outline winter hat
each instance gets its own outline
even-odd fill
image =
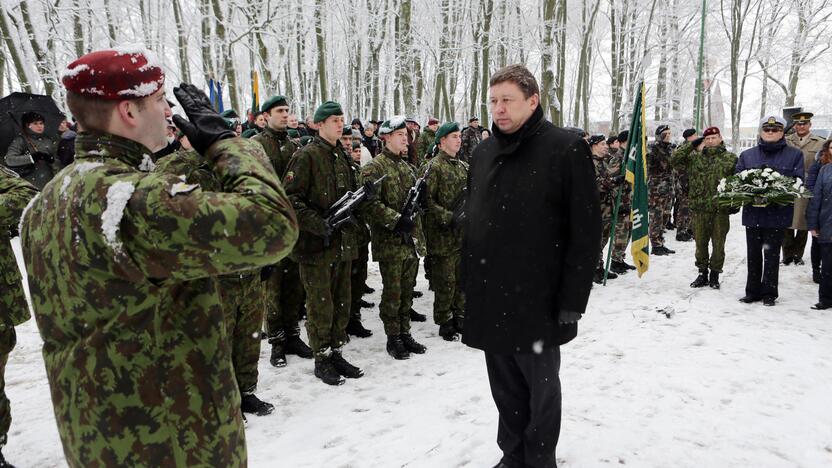
[[[430,118],[429,118],[427,122],[427,126],[429,126],[440,123],[438,119],[432,117]]]
[[[718,127],[708,127],[703,133],[703,137],[706,137],[712,135],[719,135],[720,131]]]
[[[596,134],[598,135],[593,135],[589,137],[588,142],[590,146],[592,146],[600,143],[605,141],[606,140],[605,136],[601,134]]]
[[[442,138],[454,132],[459,132],[460,130],[459,124],[455,122],[446,122],[440,126],[437,130],[435,135],[434,144],[438,145],[441,139]]]
[[[335,115],[343,115],[343,111],[341,107],[337,102],[331,101],[326,101],[317,108],[313,116],[313,122],[317,123],[325,121],[329,117]]]
[[[391,133],[397,130],[406,128],[406,118],[400,115],[399,116],[395,116],[388,120],[382,123],[379,129],[379,135],[386,135]]]
[[[26,127],[30,124],[36,122],[45,122],[44,117],[38,113],[33,111],[29,111],[22,114],[21,119],[22,127]]]
[[[660,136],[663,132],[671,130],[669,129],[671,128],[667,125],[659,125],[656,129],[655,134],[656,136]]]
[[[262,113],[268,112],[272,108],[278,106],[289,106],[287,98],[284,96],[278,95],[272,97],[268,99],[262,104],[261,109]]]
[[[690,128],[683,131],[682,136],[685,139],[696,134],[697,133],[696,129],[692,128]]]
[[[125,46],[116,48],[91,52],[70,63],[61,75],[62,82],[67,90],[82,96],[108,100],[122,100],[143,98],[153,94],[163,87],[165,79],[164,73],[154,54],[141,46]]]

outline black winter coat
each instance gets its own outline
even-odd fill
[[[472,347],[499,354],[529,353],[566,343],[577,335],[577,323],[560,324],[558,318],[568,313],[584,314],[599,254],[601,223],[599,198],[589,146],[583,139],[546,121],[540,107],[519,131],[506,136],[493,124],[493,137],[483,141],[473,152],[468,181],[467,223],[463,240],[462,261],[462,282],[466,299],[466,309],[463,342]]]

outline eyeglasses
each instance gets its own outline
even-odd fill
[[[783,131],[783,129],[779,127],[765,127],[761,130],[765,133],[778,133]]]

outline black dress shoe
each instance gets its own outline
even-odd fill
[[[767,297],[762,300],[764,306],[774,306],[776,303],[776,299],[772,297]]]
[[[739,299],[740,302],[748,304],[758,302],[762,300],[762,298],[761,297],[751,296],[745,296]]]
[[[820,302],[812,306],[811,305],[811,309],[818,310],[823,310],[827,309],[832,308],[832,304],[827,304]]]

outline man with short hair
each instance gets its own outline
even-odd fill
[[[720,207],[717,202],[717,187],[722,179],[732,175],[737,162],[737,156],[726,150],[718,127],[709,127],[703,133],[703,137],[687,142],[674,152],[671,161],[672,167],[689,176],[689,201],[693,216],[694,239],[696,244],[695,261],[699,274],[690,286],[697,289],[707,285],[713,289],[720,289],[719,277],[723,268],[725,256],[725,241],[730,228],[729,209]],[[713,246],[709,256],[709,244]]]
[[[460,158],[462,161],[470,163],[471,156],[474,149],[482,140],[482,134],[480,130],[479,119],[475,115],[468,120],[468,127],[464,128],[461,135],[462,139],[462,144]]]
[[[396,116],[382,123],[379,131],[386,143],[382,153],[362,169],[362,181],[366,184],[385,176],[377,191],[377,196],[367,204],[363,211],[371,229],[373,244],[373,260],[379,263],[383,287],[379,310],[387,338],[386,351],[396,360],[410,359],[411,353],[420,354],[426,353],[426,348],[412,337],[410,313],[419,265],[419,256],[425,256],[425,243],[419,215],[412,219],[402,215],[401,211],[410,189],[416,182],[414,170],[406,160],[408,148],[408,132],[404,116]]]
[[[787,264],[804,265],[803,256],[808,237],[805,213],[809,203],[809,199],[797,199],[794,204],[794,214],[791,226],[785,230],[783,245],[783,264]],[[792,116],[794,124],[794,132],[785,137],[787,144],[800,150],[804,157],[804,172],[803,179],[805,180],[808,175],[809,168],[814,164],[816,156],[821,150],[825,139],[811,133],[812,124],[810,119],[815,115],[810,112],[800,112]]]
[[[664,231],[671,212],[673,199],[673,176],[670,164],[670,159],[673,148],[671,141],[671,131],[668,125],[659,125],[656,130],[656,141],[650,145],[647,156],[649,212],[649,236],[651,244],[651,254],[658,256],[674,254],[674,251],[665,247]]]
[[[693,233],[691,212],[689,204],[689,174],[677,166],[672,169],[674,184],[673,223],[675,227],[676,231],[675,237],[677,241],[686,242],[693,240]],[[682,134],[684,140],[683,145],[697,139],[697,134],[696,129],[688,128]]]
[[[531,72],[522,65],[511,65],[492,74],[489,91],[493,136],[474,149],[469,172],[466,230],[463,238],[462,273],[467,312],[462,342],[484,351],[491,391],[499,412],[498,444],[504,455],[497,467],[556,467],[555,453],[561,422],[560,347],[577,336],[577,322],[585,311],[597,262],[601,234],[600,209],[591,155],[585,140],[546,121],[541,107],[538,84]]]
[[[340,142],[344,129],[344,113],[340,105],[332,100],[320,105],[314,114],[313,120],[318,127],[318,134],[313,141],[299,150],[291,160],[284,178],[284,185],[297,213],[301,233],[291,258],[300,264],[300,278],[306,292],[307,331],[315,362],[315,376],[328,385],[342,385],[344,378],[359,378],[363,376],[363,371],[343,358],[342,350],[348,339],[345,331],[350,315],[350,284],[351,262],[357,258],[358,250],[356,227],[349,222],[336,230],[327,223],[324,213],[347,192],[356,190],[350,162]]]
[[[304,290],[301,282],[298,263],[286,256],[279,264],[265,268],[261,275],[265,283],[266,323],[268,341],[271,345],[270,364],[275,367],[283,367],[287,365],[286,354],[292,354],[304,359],[313,358],[312,351],[300,337],[299,318],[297,312],[304,304]],[[251,138],[262,145],[278,177],[282,178],[285,174],[290,160],[299,147],[288,135],[289,109],[289,99],[281,94],[267,99],[261,106],[261,114],[266,116],[267,124],[262,133]]]
[[[620,186],[621,198],[613,243],[614,241],[610,270],[617,274],[623,274],[636,269],[635,266],[625,262],[626,252],[630,239],[632,224],[630,217],[632,190],[630,185],[625,183]],[[607,139],[609,145],[610,139],[614,140],[609,152],[607,161],[610,171],[616,175],[623,174],[624,162],[627,156],[627,149],[628,131],[624,131]]]
[[[91,52],[70,64],[62,75],[69,110],[84,130],[76,139],[77,160],[62,171],[62,182],[47,185],[22,216],[21,241],[33,308],[43,342],[43,355],[62,446],[69,466],[245,466],[247,458],[238,387],[233,370],[231,347],[225,331],[224,317],[214,276],[274,264],[291,251],[297,237],[297,223],[291,206],[260,145],[235,137],[200,88],[184,83],[173,91],[191,122],[177,115],[172,118],[222,182],[222,192],[206,191],[175,176],[150,172],[150,154],[165,146],[165,119],[171,113],[164,94],[164,72],[150,52],[135,46]]]
[[[785,229],[789,227],[793,219],[794,205],[760,207],[747,205],[742,208],[742,222],[746,229],[747,253],[747,278],[744,297],[739,300],[744,303],[752,303],[760,301],[767,306],[774,306],[778,297],[779,257]],[[801,151],[788,145],[784,137],[785,120],[778,116],[772,115],[761,120],[758,145],[742,152],[736,164],[735,172],[766,167],[788,177],[803,178],[804,172],[804,159]]]
[[[459,126],[456,122],[448,122],[437,128],[434,139],[438,149],[437,155],[425,164],[431,168],[427,180],[427,209],[424,221],[425,234],[427,245],[427,256],[424,264],[430,264],[430,284],[435,293],[434,302],[434,323],[439,326],[439,334],[445,341],[457,341],[463,330],[464,324],[464,296],[458,284],[463,223],[459,216],[460,204],[464,203],[464,192],[467,181],[467,163],[460,161],[457,157],[461,144],[461,134]]]

